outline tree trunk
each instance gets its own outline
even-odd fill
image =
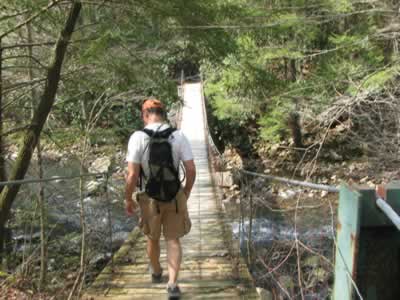
[[[296,60],[292,59],[290,61],[290,80],[293,82],[295,82],[297,78],[296,64]]]
[[[296,148],[303,148],[302,137],[301,127],[300,122],[300,117],[298,113],[296,112],[292,112],[289,114],[288,123],[289,127],[291,131],[293,140]]]
[[[288,75],[288,60],[285,56],[284,61],[284,75],[285,73],[284,78],[287,80],[289,80]]]
[[[0,38],[0,181],[5,181],[6,179],[5,164],[5,154],[3,144],[3,107],[3,92],[2,87],[3,83],[2,76],[2,65],[3,55],[2,42]],[[1,186],[0,189],[0,194],[3,188]]]
[[[16,180],[23,179],[28,169],[33,152],[37,145],[40,134],[53,105],[60,78],[60,74],[68,43],[73,32],[81,9],[81,2],[75,1],[71,8],[66,22],[59,38],[56,44],[53,61],[48,70],[44,92],[36,109],[30,125],[25,134],[23,140],[18,156],[10,175],[10,180]],[[21,185],[13,185],[5,187],[0,195],[0,232],[2,232],[13,203]],[[3,248],[1,244],[0,252]]]
[[[3,54],[2,41],[0,38],[0,181],[6,181],[5,162],[5,153],[3,143],[3,91],[2,68]],[[5,236],[5,230],[4,226],[0,226],[0,269],[2,268],[3,254],[3,248]],[[0,194],[2,191],[3,189],[4,188],[0,186]]]

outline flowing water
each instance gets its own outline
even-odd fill
[[[87,178],[84,182],[84,199],[83,199],[89,246],[94,261],[108,257],[120,246],[137,223],[135,218],[126,216],[124,209],[124,179],[111,176],[106,183],[105,177]],[[52,245],[62,245],[63,250],[67,253],[79,253],[81,224],[80,222],[79,179],[60,180],[44,183],[45,196],[48,213],[48,232],[50,243],[49,255],[52,256]],[[22,252],[28,246],[32,248],[31,241],[33,245],[38,245],[40,236],[38,198],[39,184],[28,184],[22,186],[13,207],[13,216],[10,225],[12,241],[13,252]],[[53,176],[73,176],[79,174],[79,162],[73,159],[63,160],[53,160],[45,159],[43,167],[46,179]],[[31,166],[28,177],[38,178],[36,169]],[[53,252],[61,247],[54,246]]]
[[[223,203],[226,216],[230,224],[237,249],[247,261],[248,250],[252,249],[252,263],[249,267],[257,285],[272,291],[285,299],[300,299],[298,281],[298,258],[301,266],[302,287],[306,299],[328,299],[333,280],[333,265],[335,225],[335,207],[331,210],[328,199],[334,204],[337,195],[333,194],[323,198],[318,194],[311,195],[300,189],[284,188],[292,197],[282,197],[280,192],[272,194],[266,182],[262,187],[270,192],[263,192],[261,188],[253,190],[253,217],[250,222],[250,210],[249,197],[238,198]],[[250,192],[243,185],[242,196]],[[297,254],[296,241],[299,241],[299,251]],[[296,213],[297,200],[299,208]]]

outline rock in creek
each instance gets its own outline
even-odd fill
[[[258,294],[259,294],[261,300],[273,300],[273,296],[271,292],[263,288],[257,287],[256,289]]]
[[[101,253],[93,256],[90,260],[90,265],[101,265],[107,262],[111,256],[111,253],[104,253],[106,254]]]
[[[36,232],[32,234],[20,234],[12,237],[13,240],[17,242],[21,242],[33,240],[41,238],[40,237],[40,232]]]
[[[282,189],[278,191],[278,196],[286,200],[291,199],[295,197],[297,192],[295,190],[285,189],[286,190]]]
[[[217,183],[220,187],[231,187],[234,183],[234,181],[233,176],[231,172],[227,171],[228,172],[218,172],[216,173]]]
[[[97,158],[96,160],[92,162],[89,168],[88,167],[89,172],[94,173],[104,173],[110,171],[111,165],[112,165],[112,161],[110,158],[106,157],[100,157],[102,158]]]
[[[89,182],[88,182],[86,186],[86,191],[88,195],[94,194],[95,193],[99,191],[101,186],[103,185],[103,182],[98,180],[93,180]]]

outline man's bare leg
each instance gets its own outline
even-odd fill
[[[147,253],[150,260],[151,267],[154,274],[160,274],[161,272],[161,268],[159,260],[160,258],[160,247],[159,240],[153,240],[149,238],[147,240]]]
[[[182,257],[182,251],[180,241],[179,239],[174,239],[172,240],[168,240],[167,243],[167,261],[168,265],[169,279],[168,284],[176,284],[181,263]]]

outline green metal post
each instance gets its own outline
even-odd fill
[[[354,283],[356,279],[356,262],[358,247],[358,243],[360,215],[360,194],[356,191],[345,185],[341,185],[340,190],[338,216],[336,246],[335,269],[335,280],[333,296],[333,300],[349,300],[353,299],[354,291]]]

